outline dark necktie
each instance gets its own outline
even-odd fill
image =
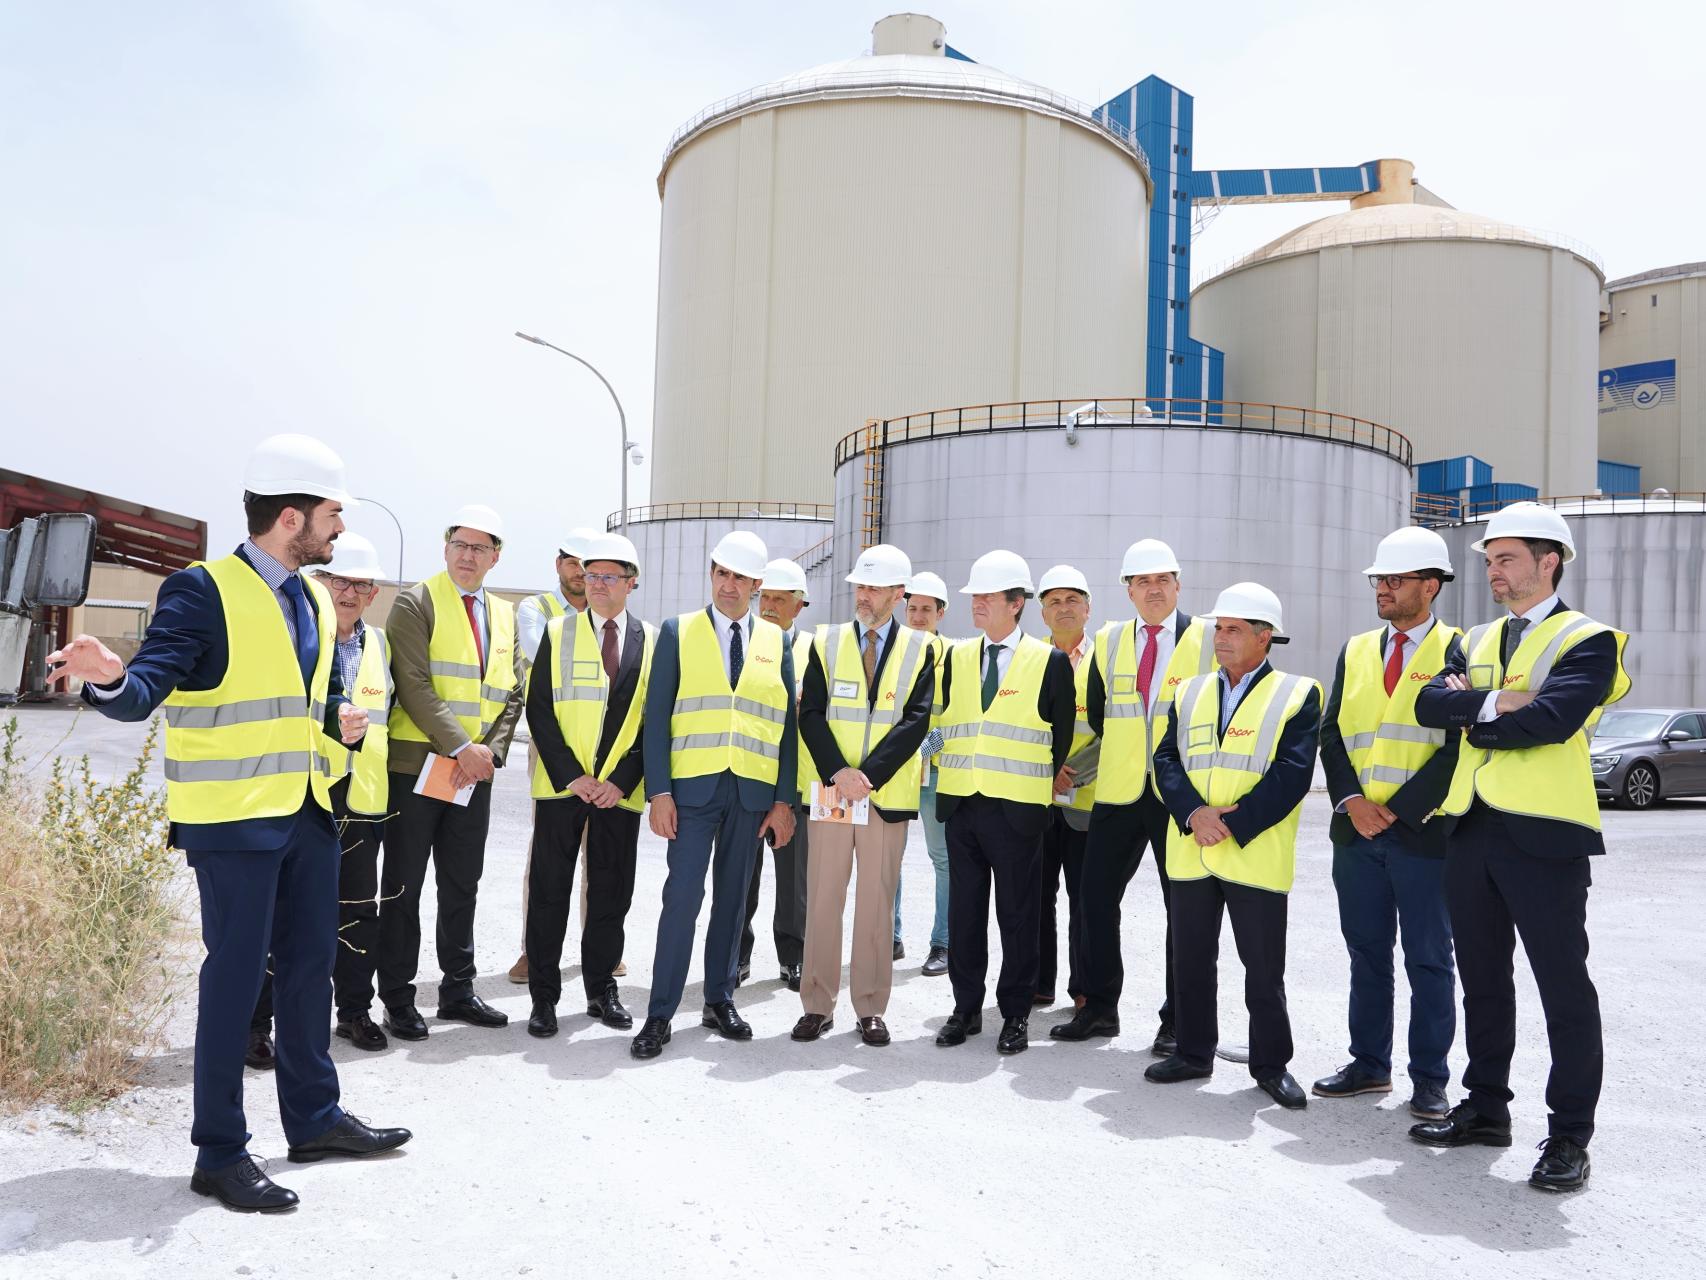
[[[1140,694],[1147,710],[1150,698],[1150,687],[1158,657],[1158,634],[1162,624],[1144,624],[1143,629],[1146,634],[1145,646],[1139,662],[1137,681]]]
[[[462,597],[476,648],[479,667],[483,675],[485,664],[485,660],[482,640],[475,610],[475,595],[465,593]]]
[[[1507,669],[1520,643],[1522,634],[1530,624],[1526,618],[1514,617],[1506,620],[1502,646],[1501,665]]]
[[[602,646],[602,662],[608,680],[614,684],[618,669],[618,665],[616,624],[614,619],[608,619],[603,623]]]
[[[990,644],[986,650],[986,669],[983,676],[981,695],[983,711],[987,712],[994,701],[1000,682],[998,656],[1004,646],[997,644]]]
[[[1404,665],[1403,651],[1407,636],[1402,632],[1395,632],[1391,650],[1385,669],[1385,691],[1389,697],[1393,694],[1401,678]]]
[[[868,697],[874,700],[874,690],[878,655],[877,640],[877,632],[873,628],[866,631],[863,653],[863,666]]]
[[[319,641],[316,623],[306,599],[302,581],[298,575],[290,574],[280,588],[291,604],[294,621],[296,651],[306,690],[311,683],[319,652]]]
[[[730,624],[731,639],[729,653],[729,679],[731,688],[738,684],[744,664],[742,629],[739,620]]]

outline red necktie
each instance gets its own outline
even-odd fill
[[[462,597],[476,648],[480,668],[483,674],[485,664],[485,659],[480,631],[475,612],[475,597],[471,594],[464,594]]]
[[[616,679],[618,668],[618,659],[616,645],[616,625],[614,619],[608,619],[603,622],[602,633],[602,660],[607,679],[613,683]]]
[[[1139,691],[1146,709],[1149,704],[1149,692],[1158,655],[1158,646],[1157,635],[1161,628],[1161,624],[1144,624],[1143,629],[1146,633],[1145,645],[1139,664],[1137,680]]]
[[[1395,632],[1391,650],[1385,669],[1385,690],[1389,697],[1393,694],[1401,678],[1404,666],[1403,650],[1407,637],[1404,632]]]

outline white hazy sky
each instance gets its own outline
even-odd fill
[[[674,128],[709,102],[790,72],[865,51],[884,4],[590,4],[429,0],[222,0],[36,4],[0,2],[0,464],[208,519],[216,552],[240,539],[239,476],[248,446],[275,430],[316,433],[345,455],[354,488],[395,508],[408,530],[408,574],[437,566],[436,532],[462,501],[487,501],[506,513],[511,538],[496,583],[544,584],[558,533],[619,506],[615,411],[590,373],[511,334],[531,330],[597,363],[623,395],[632,435],[650,448],[660,154]],[[1222,3],[1197,8],[1123,3],[933,3],[953,44],[973,57],[1095,105],[1152,72],[1195,94],[1198,168],[1348,164],[1391,154],[1414,159],[1420,180],[1460,207],[1573,236],[1598,249],[1611,276],[1706,257],[1699,59],[1706,35],[1701,6],[1633,0],[1618,5]],[[1227,210],[1196,244],[1198,262],[1224,260],[1338,205]],[[397,535],[379,511],[352,519],[394,561]],[[646,500],[646,468],[630,469],[630,503]]]

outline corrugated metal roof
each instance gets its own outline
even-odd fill
[[[1606,287],[1608,291],[1614,292],[1627,287],[1646,284],[1653,284],[1702,276],[1706,276],[1706,260],[1655,269],[1610,281]]]

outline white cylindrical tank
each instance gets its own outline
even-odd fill
[[[673,513],[664,508],[652,508],[642,520],[631,520],[627,530],[642,564],[639,583],[627,606],[636,616],[659,625],[669,617],[704,607],[710,602],[710,551],[725,534],[737,528],[754,532],[764,541],[771,557],[795,559],[806,570],[812,600],[827,599],[831,525],[826,509],[822,517],[805,514],[766,514],[756,505],[728,502],[696,504]]]
[[[1587,494],[1595,489],[1597,438],[1593,390],[1598,354],[1595,332],[1603,273],[1585,250],[1486,217],[1436,205],[1400,202],[1365,205],[1310,223],[1254,252],[1196,288],[1193,300],[1193,335],[1226,351],[1225,393],[1228,399],[1271,402],[1348,414],[1388,424],[1414,441],[1416,462],[1471,454],[1492,464],[1496,481],[1533,484],[1544,494]]]
[[[1091,109],[986,65],[947,58],[941,23],[902,14],[876,24],[873,55],[822,65],[715,104],[677,133],[663,161],[652,501],[687,501],[739,493],[783,501],[829,501],[834,441],[866,420],[919,408],[1060,394],[1140,394],[1143,388],[1150,176],[1134,139],[1092,117]]]
[[[1118,576],[1122,555],[1131,541],[1159,537],[1174,547],[1183,568],[1181,607],[1197,613],[1210,607],[1220,589],[1236,581],[1257,580],[1280,595],[1292,643],[1274,653],[1276,667],[1330,681],[1339,649],[1352,631],[1378,626],[1364,570],[1380,538],[1408,521],[1408,443],[1369,425],[1308,419],[1324,433],[1318,438],[1265,429],[1272,419],[1253,411],[1244,430],[1159,419],[1114,421],[1107,415],[1070,433],[1053,425],[918,436],[885,448],[881,537],[907,551],[915,568],[940,572],[954,596],[943,631],[956,637],[970,634],[969,612],[959,592],[975,557],[998,547],[1026,556],[1035,575],[1060,562],[1084,571],[1092,590],[1092,624],[1135,616]],[[861,454],[847,457],[836,472],[834,578],[839,585],[861,544],[867,459]],[[850,617],[851,588],[837,585],[832,621]],[[1034,601],[1021,622],[1026,631],[1047,635]]]
[[[1609,283],[1608,306],[1599,334],[1600,375],[1598,413],[1601,458],[1640,465],[1643,490],[1661,487],[1674,492],[1706,492],[1706,322],[1706,261],[1646,272]]]

